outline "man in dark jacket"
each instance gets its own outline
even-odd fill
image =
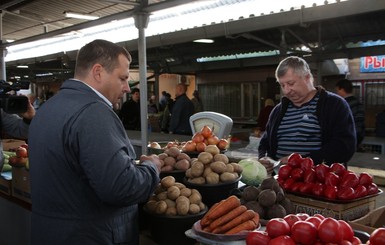
[[[353,115],[354,119],[356,132],[357,142],[357,146],[359,146],[363,140],[365,135],[365,114],[363,105],[360,102],[357,97],[353,95],[353,86],[352,82],[346,79],[340,79],[336,84],[336,90],[337,94],[343,97],[348,103]]]
[[[194,106],[190,99],[186,96],[186,89],[187,91],[186,85],[182,84],[178,84],[176,88],[176,95],[175,102],[172,109],[171,114],[171,118],[170,123],[169,132],[174,134],[191,135],[192,131],[189,121],[190,117],[194,114]]]
[[[131,97],[127,101],[123,103],[122,107],[119,113],[119,116],[126,130],[136,130],[140,131],[141,129],[141,121],[140,100],[140,90],[137,88],[133,88],[131,91]]]
[[[330,165],[335,162],[346,163],[350,160],[354,153],[356,148],[356,135],[353,116],[346,101],[336,94],[325,91],[322,87],[315,87],[313,83],[313,77],[306,61],[298,57],[293,56],[282,60],[276,70],[276,78],[280,85],[284,96],[279,104],[274,108],[272,112],[264,134],[260,142],[259,149],[259,157],[263,157],[267,156],[275,160],[280,160],[282,164],[286,164],[289,155],[294,152],[300,153],[304,157],[308,156],[312,158],[315,164],[323,162]],[[272,167],[266,163],[267,167]]]
[[[113,109],[113,105],[119,102],[124,94],[130,92],[128,84],[131,55],[123,48],[105,40],[95,40],[81,48],[78,53],[75,69],[75,78],[65,81],[57,94],[41,106],[30,127],[29,144],[32,207],[31,228],[31,245],[82,245],[101,244],[105,245],[122,244],[139,244],[138,204],[147,201],[159,183],[160,162],[156,155],[140,157],[140,164],[135,163],[135,152],[127,136],[125,129]]]

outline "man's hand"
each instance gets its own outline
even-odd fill
[[[158,155],[154,154],[148,156],[146,155],[141,155],[140,158],[140,163],[144,162],[145,161],[149,161],[153,163],[157,168],[160,173],[161,165],[161,163],[159,158]]]
[[[272,176],[272,175],[274,168],[274,160],[268,157],[263,157],[258,160],[262,165],[264,165],[267,171],[268,176]]]
[[[28,104],[27,111],[21,114],[22,117],[29,120],[33,120],[32,119],[35,115],[36,112],[33,106],[29,101]]]

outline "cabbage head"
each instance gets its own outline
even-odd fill
[[[238,164],[243,168],[241,180],[244,184],[258,187],[264,178],[265,179],[267,176],[267,171],[264,165],[263,165],[259,162],[257,158],[248,158],[240,161]]]

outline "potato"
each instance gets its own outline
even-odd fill
[[[161,168],[161,172],[169,172],[174,170],[174,167],[170,165],[166,165],[162,167]]]
[[[165,178],[164,176],[161,180],[161,183],[162,187],[166,188],[166,189],[174,185],[175,183],[175,178],[172,176],[167,176]]]
[[[167,209],[167,205],[165,201],[158,201],[156,206],[155,213],[158,214],[163,214],[165,213]]]
[[[228,172],[233,173],[234,172],[234,168],[233,165],[229,164],[226,164],[226,168],[225,172]]]
[[[164,160],[167,156],[168,158],[168,154],[167,154],[163,152],[164,153],[160,153],[158,156],[160,160]]]
[[[226,170],[226,164],[220,161],[215,161],[217,162],[214,162],[210,164],[210,168],[215,172],[219,174],[221,174],[225,172]]]
[[[205,178],[203,177],[197,177],[193,178],[189,178],[188,181],[189,182],[195,184],[205,184]]]
[[[145,205],[145,207],[149,212],[154,213],[155,213],[155,212],[157,205],[157,201],[153,200],[148,201]]]
[[[197,205],[199,205],[201,211],[203,211],[206,207],[206,205],[202,202],[201,202]]]
[[[184,188],[180,190],[180,195],[183,196],[190,197],[192,193],[191,189],[189,188]]]
[[[209,173],[206,177],[206,183],[209,184],[218,184],[220,181],[220,177],[218,173],[213,172]]]
[[[199,204],[202,200],[202,199],[201,195],[195,192],[196,193],[192,193],[189,197],[189,199],[190,203],[195,204]]]
[[[242,166],[241,166],[237,163],[233,163],[235,162],[231,163],[230,163],[234,168],[234,172],[239,173],[237,174],[241,174],[243,170]]]
[[[205,148],[205,152],[207,152],[213,155],[213,156],[219,154],[220,154],[220,152],[219,148],[215,145],[207,145]]]
[[[164,153],[165,153],[169,156],[174,157],[172,158],[176,158],[181,152],[177,147],[173,146],[174,147],[171,147],[165,150]]]
[[[171,216],[175,216],[177,215],[177,211],[175,206],[173,207],[168,207],[166,210],[165,215]]]
[[[198,161],[202,162],[203,164],[207,164],[211,163],[212,159],[213,159],[213,155],[207,152],[203,152],[199,153],[198,157]]]
[[[190,203],[189,199],[187,197],[181,196],[177,198],[176,203],[177,214],[180,215],[187,215],[189,211]]]
[[[155,189],[154,193],[157,194],[158,194],[165,191],[167,189],[163,188],[163,186],[159,183],[157,187]]]
[[[189,161],[190,163],[191,159],[190,156],[185,153],[181,152],[180,155],[179,153],[176,159],[179,160],[180,160],[184,159]]]
[[[193,178],[191,168],[190,168],[186,170],[185,175],[187,178]]]
[[[233,173],[225,172],[220,175],[220,180],[223,182],[231,182],[236,180],[237,178],[237,176]]]
[[[186,187],[183,183],[177,182],[176,181],[174,185],[177,186],[181,191],[183,188],[187,188]]]
[[[215,155],[214,156],[214,161],[221,161],[225,163],[226,164],[230,163],[229,162],[229,161],[228,157],[224,154],[217,154]]]
[[[160,162],[161,167],[165,166],[164,160],[159,160]]]
[[[168,188],[167,191],[167,197],[172,200],[176,200],[180,195],[180,190],[179,188],[175,186],[172,186]]]
[[[204,177],[208,177],[206,176],[214,171],[210,168],[210,166],[209,165],[205,165],[205,168],[202,176]]]
[[[204,164],[201,162],[200,161],[196,161],[191,167],[191,173],[192,177],[198,177],[202,176],[204,169]]]
[[[162,192],[156,195],[157,199],[159,200],[163,200],[167,199],[167,191],[163,191],[165,192]]]
[[[193,195],[194,193],[198,194],[202,199],[202,197],[200,193],[197,189],[191,189]]]
[[[170,199],[166,199],[164,200],[166,203],[168,208],[171,207],[175,207],[176,205],[175,201]]]
[[[177,161],[174,167],[175,169],[180,170],[186,171],[186,170],[190,168],[190,162],[186,159],[182,159],[178,161]]]
[[[196,204],[192,203],[194,204],[190,204],[188,213],[192,214],[196,214],[200,212],[200,208],[198,204]]]
[[[174,166],[176,162],[176,159],[173,157],[169,156],[165,158],[164,161],[165,166]]]

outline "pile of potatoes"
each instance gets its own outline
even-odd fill
[[[171,147],[166,149],[163,153],[159,154],[158,156],[162,165],[161,170],[161,172],[167,172],[177,170],[181,170],[185,171],[190,168],[191,163],[191,159],[190,156],[185,153],[181,152],[180,148],[175,147]]]
[[[154,195],[150,199],[145,205],[145,208],[151,213],[160,215],[175,216],[183,216],[191,214],[197,214],[206,209],[206,205],[202,201],[202,197],[198,190],[188,188],[183,184],[175,181],[175,178],[172,176],[167,176],[162,178],[160,183],[156,189]]]
[[[234,162],[230,163],[228,157],[224,154],[220,153],[219,148],[215,145],[207,145],[204,152],[199,153],[198,157],[191,160],[191,167],[186,171],[185,175],[189,183],[198,184],[214,184],[234,182],[239,177],[242,172],[242,168],[239,164]]]

